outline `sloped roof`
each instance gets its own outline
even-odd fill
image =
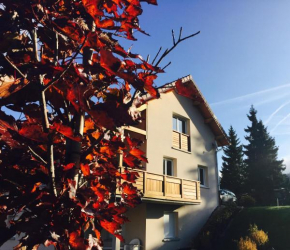
[[[168,83],[158,88],[160,93],[165,93],[170,91],[175,90],[177,94],[184,96],[193,100],[193,104],[200,112],[204,119],[204,121],[210,128],[215,136],[216,141],[218,146],[224,146],[229,145],[229,141],[227,136],[224,130],[204,97],[198,87],[195,83],[191,75],[188,75],[170,83]],[[142,97],[143,101],[148,101],[153,98],[148,94]]]

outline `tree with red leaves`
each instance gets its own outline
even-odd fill
[[[162,54],[157,62],[150,64],[139,55],[124,50],[115,38],[122,37],[134,40],[133,30],[147,34],[139,28],[138,17],[142,12],[140,0],[1,0],[0,5],[0,106],[0,144],[1,150],[0,173],[0,211],[1,245],[15,234],[21,232],[25,235],[15,249],[25,246],[29,249],[37,249],[39,244],[54,245],[56,249],[99,249],[102,244],[100,236],[102,228],[122,240],[120,226],[128,220],[124,215],[128,207],[135,207],[140,201],[141,194],[132,184],[139,174],[126,168],[140,168],[140,161],[147,161],[139,147],[140,143],[122,134],[119,128],[141,122],[134,100],[147,93],[154,97],[159,97],[158,90],[152,85],[158,74],[164,71],[158,67],[161,60],[180,42],[196,34],[181,39],[181,31],[178,41],[173,37],[173,47]],[[122,152],[125,170],[120,172],[118,157]],[[150,4],[157,4],[155,0],[142,0]],[[116,199],[116,188],[120,193],[120,199]]]

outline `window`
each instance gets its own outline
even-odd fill
[[[167,239],[173,239],[177,237],[177,225],[178,213],[176,212],[165,212],[164,215],[164,238]]]
[[[173,130],[177,131],[177,132],[186,134],[187,133],[186,124],[186,120],[178,117],[176,117],[174,115],[173,120]]]
[[[198,178],[200,182],[200,185],[203,186],[208,186],[207,179],[207,172],[208,172],[206,167],[203,167],[199,166],[198,169]]]
[[[173,160],[171,159],[164,158],[163,161],[163,174],[166,175],[174,176],[174,169]]]
[[[188,123],[188,119],[185,119],[174,115],[172,119],[173,125],[172,123],[173,133],[173,138],[172,144],[173,142],[173,148],[180,149],[184,151],[190,151],[190,145]]]

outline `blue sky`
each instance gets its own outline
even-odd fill
[[[149,53],[152,59],[160,46],[167,48],[172,45],[171,28],[178,35],[179,28],[183,26],[183,32],[185,36],[200,30],[199,35],[182,43],[164,60],[163,66],[172,60],[172,64],[166,70],[166,74],[160,75],[155,84],[160,85],[172,81],[186,75],[191,74],[226,131],[231,124],[237,132],[240,139],[244,144],[244,128],[250,124],[246,116],[252,103],[258,111],[257,116],[266,124],[271,135],[276,138],[276,143],[279,147],[279,157],[284,159],[287,166],[286,172],[290,172],[290,52],[290,1],[284,0],[277,1],[267,0],[246,0],[242,1],[234,0],[159,0],[157,7],[144,4],[144,12],[140,18],[140,27],[152,35],[148,37],[141,34],[136,34],[138,41],[121,43],[127,48],[133,44],[132,52],[140,53],[145,58]]]

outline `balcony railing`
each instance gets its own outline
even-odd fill
[[[184,151],[190,151],[189,142],[189,135],[185,134],[175,131],[173,131],[172,136],[172,146],[175,148],[180,149]]]
[[[137,170],[139,177],[134,185],[144,194],[143,199],[149,198],[151,199],[171,201],[183,202],[195,204],[201,202],[200,193],[200,183],[199,181],[183,179],[176,177],[158,174],[150,173],[145,171]]]

